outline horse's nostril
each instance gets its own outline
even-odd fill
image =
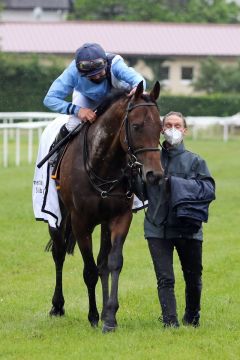
[[[162,177],[159,173],[155,173],[152,171],[148,171],[146,175],[146,181],[151,184],[157,184]]]

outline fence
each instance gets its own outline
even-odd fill
[[[212,126],[217,125],[221,127],[222,129],[222,133],[223,141],[228,141],[229,137],[229,130],[235,128],[240,127],[240,113],[237,113],[237,114],[230,117],[187,117],[186,120],[189,127],[191,127],[193,139],[197,139],[199,131],[203,129],[206,129]]]
[[[19,167],[21,160],[21,131],[27,131],[28,143],[28,163],[32,163],[33,159],[33,131],[36,130],[38,135],[38,139],[39,139],[44,128],[50,121],[56,118],[60,114],[52,113],[46,113],[29,112],[25,113],[0,113],[0,132],[3,132],[3,166],[7,167],[9,163],[9,138],[15,138],[15,164]],[[240,127],[240,113],[239,113],[231,117],[187,117],[187,122],[188,126],[191,130],[193,139],[197,139],[199,133],[202,129],[206,129],[210,126],[219,125],[222,129],[222,135],[223,141],[228,141],[229,137],[229,130],[233,127]]]
[[[21,135],[22,131],[27,131],[28,143],[28,163],[32,163],[33,159],[33,131],[37,129],[38,137],[39,139],[43,130],[48,124],[52,120],[56,118],[59,115],[55,113],[23,112],[19,113],[5,112],[0,113],[0,129],[3,133],[3,166],[7,168],[9,161],[9,138],[15,138],[15,163],[18,167],[20,165],[21,147]]]

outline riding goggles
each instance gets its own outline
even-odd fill
[[[91,60],[87,60],[79,61],[77,65],[79,70],[79,71],[84,72],[89,72],[93,70],[100,70],[104,68],[106,63],[106,60],[102,58],[98,58],[98,59]]]

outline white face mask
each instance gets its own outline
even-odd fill
[[[173,127],[174,128],[166,129],[164,132],[164,137],[167,142],[172,145],[176,145],[180,144],[183,139],[183,133],[179,130]]]

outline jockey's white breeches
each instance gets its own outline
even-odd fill
[[[94,109],[97,107],[98,103],[86,97],[79,92],[75,90],[74,91],[72,97],[72,103],[79,106],[83,108],[87,108]],[[68,122],[66,124],[66,128],[69,130],[67,131],[72,131],[81,121],[78,117],[74,115],[70,115],[69,118]]]

